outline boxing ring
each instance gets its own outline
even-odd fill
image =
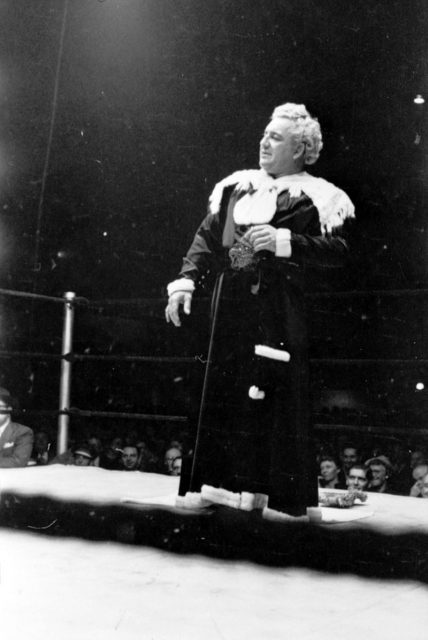
[[[338,516],[339,509],[325,511],[315,520],[266,521],[260,515],[214,506],[199,512],[175,508],[179,478],[156,474],[52,465],[0,471],[0,589],[3,638],[44,638],[58,634],[62,638],[184,639],[249,639],[293,637],[310,640],[334,634],[352,639],[386,637],[390,640],[425,637],[428,621],[426,602],[428,591],[428,501],[400,496],[370,494],[363,517],[349,521]],[[43,412],[58,422],[58,452],[64,451],[74,417],[90,418],[154,420],[187,423],[187,415],[156,415],[78,409],[70,402],[71,367],[84,360],[175,363],[204,365],[203,357],[74,354],[71,334],[74,306],[83,302],[69,297],[45,300],[64,305],[64,326],[61,353],[1,352],[4,359],[49,358],[61,364],[58,409]]]
[[[26,637],[35,639],[58,636],[66,640],[78,638],[207,639],[248,639],[296,637],[314,640],[334,634],[351,639],[382,637],[393,639],[425,637],[428,620],[428,501],[398,496],[370,494],[367,506],[371,515],[351,522],[316,523],[297,521],[285,523],[266,522],[258,515],[216,506],[197,512],[173,508],[179,478],[154,474],[53,465],[1,471],[0,548],[2,631],[4,638]]]

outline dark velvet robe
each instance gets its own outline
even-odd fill
[[[305,271],[309,264],[325,267],[342,266],[348,251],[342,228],[337,228],[327,235],[322,235],[318,211],[309,196],[290,197],[287,189],[278,196],[276,213],[269,224],[277,228],[290,228],[292,253],[290,259],[277,257],[271,252],[259,252],[257,265],[249,271],[232,270],[229,255],[231,232],[237,238],[248,228],[235,225],[232,217],[234,201],[242,195],[231,187],[225,189],[219,213],[206,215],[184,260],[180,276],[196,281],[208,270],[217,273],[215,292],[216,321],[212,339],[212,349],[199,421],[197,442],[191,475],[183,474],[180,489],[181,496],[188,490],[199,492],[203,483],[232,491],[268,494],[270,508],[296,515],[305,514],[306,507],[317,504],[317,472],[312,454],[309,422],[307,336],[305,317],[304,292]],[[256,343],[288,351],[292,357],[288,363],[254,355]],[[249,397],[249,388],[254,385],[265,392],[264,399],[254,400]]]

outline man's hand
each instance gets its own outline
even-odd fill
[[[182,304],[185,315],[189,315],[191,311],[192,292],[182,291],[177,291],[169,296],[168,304],[165,310],[165,315],[167,323],[171,321],[177,327],[181,326],[181,322],[179,314],[180,308]]]
[[[265,224],[255,225],[248,230],[241,239],[250,243],[256,252],[266,250],[275,253],[276,249],[276,239],[277,229],[270,225]]]

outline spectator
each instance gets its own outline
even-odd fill
[[[39,430],[34,433],[34,439],[32,453],[28,465],[34,466],[47,465],[52,458],[53,450],[50,436],[47,431],[43,430]]]
[[[399,495],[408,496],[410,488],[413,484],[412,471],[410,464],[410,454],[411,452],[407,446],[401,442],[394,440],[389,448],[388,456],[393,466],[393,474],[388,483],[390,493]]]
[[[107,447],[100,455],[99,461],[99,465],[101,468],[115,470],[122,469],[121,462],[123,442],[121,438],[115,435]]]
[[[95,435],[91,435],[88,439],[88,443],[91,448],[93,455],[92,466],[100,467],[100,457],[102,453],[103,449],[103,445],[101,439]]]
[[[174,463],[177,459],[181,459],[183,454],[181,449],[177,447],[171,447],[166,450],[164,457],[164,473],[171,475],[180,475],[173,472],[173,467]],[[180,466],[180,472],[181,470],[181,464]]]
[[[0,468],[8,468],[25,467],[29,462],[33,446],[33,432],[30,428],[14,422],[11,420],[12,402],[12,398],[8,390],[0,387]]]
[[[71,442],[69,448],[64,452],[55,456],[48,464],[74,465],[77,466],[90,466],[94,457],[93,451],[87,442],[85,441],[77,443]]]
[[[421,497],[427,499],[428,497],[428,474],[424,476],[421,481]]]
[[[350,443],[345,443],[342,447],[339,454],[339,457],[342,464],[342,468],[345,478],[348,476],[349,470],[351,466],[360,462],[360,457],[358,448],[354,444]]]
[[[176,476],[181,476],[182,458],[178,457],[173,461],[172,466],[171,475]]]
[[[423,449],[422,449],[416,448],[418,449],[413,449],[410,454],[410,465],[411,469],[413,469],[419,464],[424,463],[427,459],[428,457]]]
[[[413,468],[412,476],[415,482],[411,488],[409,495],[413,497],[422,497],[422,485],[424,477],[428,474],[428,463],[420,463]]]
[[[341,470],[336,460],[330,456],[323,456],[320,461],[320,467],[319,486],[323,488],[331,488],[340,489],[345,488],[345,484],[341,477]]]
[[[94,454],[90,446],[86,444],[83,444],[76,447],[73,452],[73,464],[76,466],[91,466],[94,458]]]
[[[368,485],[369,477],[369,472],[368,468],[363,465],[359,464],[352,464],[349,469],[348,474],[346,478],[346,484],[348,489],[364,491]]]
[[[371,478],[370,479],[367,488],[368,491],[382,493],[390,493],[388,482],[392,469],[392,465],[389,459],[384,455],[379,455],[366,461],[365,465],[370,469]]]
[[[122,449],[121,460],[121,466],[122,470],[129,471],[138,471],[139,469],[140,457],[138,447],[135,445],[128,444]]]
[[[140,453],[140,457],[139,470],[147,472],[154,472],[158,471],[159,464],[159,460],[157,456],[153,453],[147,445],[146,441],[142,440],[139,440],[136,445]]]

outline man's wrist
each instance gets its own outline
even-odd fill
[[[180,278],[168,284],[167,287],[168,297],[175,293],[179,291],[193,293],[195,286],[194,281],[188,278]]]
[[[283,229],[281,228],[277,230],[275,242],[275,256],[277,257],[290,258],[292,253],[291,242],[291,231],[288,229]]]

